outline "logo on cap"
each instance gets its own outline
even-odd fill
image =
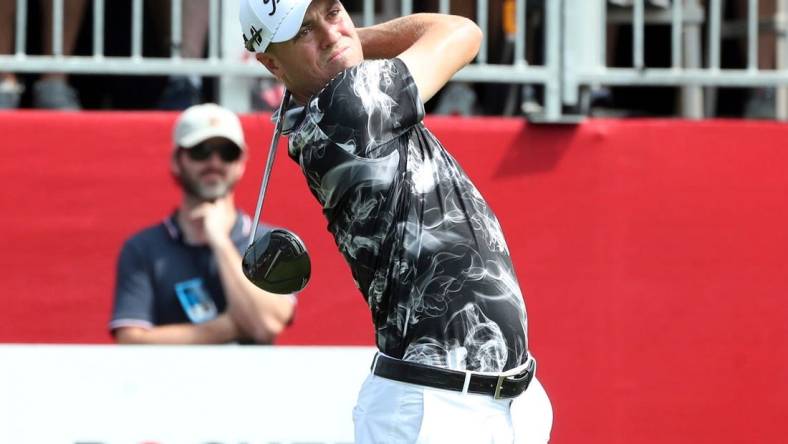
[[[272,7],[272,11],[267,15],[272,16],[276,13],[276,7],[280,0],[263,0],[263,4],[267,4],[271,3]]]
[[[255,48],[255,45],[260,45],[262,42],[262,35],[263,29],[257,29],[251,25],[250,30],[251,37],[247,38],[244,32],[243,36],[245,48],[251,52],[254,52]]]
[[[255,45],[260,45],[262,42],[262,35],[263,31],[262,28],[258,29],[251,25],[250,30],[251,37],[247,38],[245,33],[243,33],[244,44],[247,50],[254,52],[255,48]],[[271,11],[267,14],[271,16],[275,15],[277,9],[277,5],[281,0],[263,0],[263,4],[266,5],[271,4]]]

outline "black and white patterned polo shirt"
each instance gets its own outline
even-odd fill
[[[424,110],[416,86],[405,64],[400,59],[367,61],[342,72],[308,102],[289,139],[289,155],[298,162],[312,192],[322,206],[335,241],[350,266],[353,275],[370,308],[376,330],[377,347],[389,356],[436,366],[465,370],[499,372],[523,365],[527,358],[527,321],[525,307],[504,237],[495,215],[459,165],[423,124]]]

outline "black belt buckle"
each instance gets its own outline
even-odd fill
[[[534,376],[535,372],[535,360],[530,359],[522,376],[514,375],[505,376],[505,375],[498,376],[494,393],[494,399],[502,399],[509,398],[506,396],[501,396],[501,389],[504,382],[508,380],[514,382],[525,380],[525,386],[522,391],[524,392],[528,387]]]

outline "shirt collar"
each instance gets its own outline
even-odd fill
[[[295,130],[303,119],[305,115],[304,111],[305,107],[296,105],[297,106],[291,106],[285,110],[285,115],[282,127],[282,135],[289,135]],[[279,109],[278,109],[271,115],[271,120],[275,125],[280,115]]]

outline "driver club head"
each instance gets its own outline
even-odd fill
[[[268,292],[280,294],[289,294],[302,290],[308,282],[311,272],[311,262],[303,241],[293,233],[284,229],[279,228],[270,230],[250,244],[243,257],[242,268],[245,275],[254,285]]]

